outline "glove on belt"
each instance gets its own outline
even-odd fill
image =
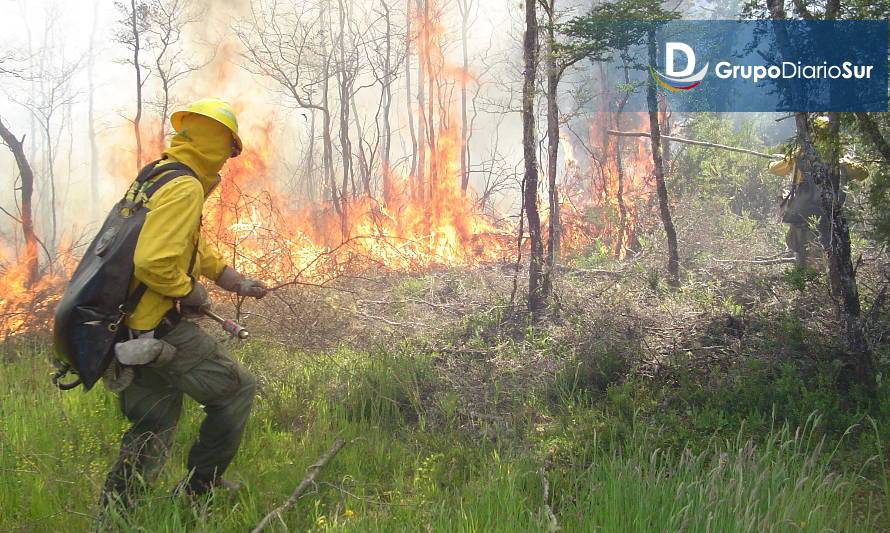
[[[142,337],[115,344],[115,357],[103,376],[103,384],[112,392],[119,393],[128,387],[136,376],[133,366],[142,366],[161,367],[166,365],[175,357],[176,349],[173,345],[152,337]]]

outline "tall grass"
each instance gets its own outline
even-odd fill
[[[858,531],[875,526],[877,517],[869,512],[861,516],[855,503],[859,480],[857,472],[837,473],[830,468],[833,453],[825,451],[825,440],[818,437],[819,416],[813,415],[805,426],[794,430],[786,426],[774,429],[757,445],[741,431],[733,441],[713,440],[707,450],[696,454],[686,450],[676,451],[653,448],[647,434],[636,434],[622,446],[615,447],[612,453],[595,455],[589,467],[579,476],[569,476],[570,485],[577,498],[564,501],[559,513],[570,530],[641,531]]]
[[[105,527],[127,531],[245,531],[285,498],[303,476],[306,469],[337,435],[350,442],[320,475],[316,487],[282,518],[290,530],[399,531],[547,531],[551,526],[543,506],[548,503],[564,531],[792,531],[864,531],[878,527],[878,502],[861,503],[859,472],[832,470],[833,450],[818,434],[819,418],[814,416],[801,428],[777,427],[766,435],[751,435],[743,429],[734,440],[712,439],[705,451],[694,453],[681,447],[660,449],[656,426],[638,420],[630,431],[610,433],[611,442],[586,441],[574,460],[550,464],[545,459],[556,452],[537,448],[522,438],[485,438],[449,422],[451,414],[435,412],[444,403],[431,397],[442,389],[427,357],[402,348],[363,353],[342,350],[326,354],[302,354],[257,345],[240,351],[241,360],[259,376],[262,387],[243,445],[228,475],[244,482],[244,487],[231,502],[221,494],[195,505],[170,496],[170,489],[184,473],[184,456],[200,422],[200,412],[194,404],[185,410],[171,458],[160,479],[130,517],[111,517]],[[100,387],[89,393],[61,393],[50,386],[42,354],[29,353],[15,362],[0,365],[0,505],[0,531],[81,531],[95,528],[96,502],[105,471],[115,457],[119,436],[125,425],[113,396]],[[572,437],[553,416],[546,431],[565,439]],[[542,476],[542,464],[551,487],[545,503]]]

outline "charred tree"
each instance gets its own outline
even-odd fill
[[[18,168],[21,181],[20,192],[20,211],[18,221],[21,226],[25,244],[25,255],[24,262],[26,266],[27,282],[29,286],[39,279],[38,248],[38,241],[34,230],[33,209],[34,174],[24,150],[24,137],[19,141],[0,119],[0,138],[13,154]]]
[[[670,210],[668,194],[665,181],[665,176],[660,133],[659,113],[656,88],[654,79],[650,75],[647,85],[647,102],[650,126],[653,161],[660,215],[666,234],[668,250],[668,281],[673,286],[679,286],[679,263],[677,237]],[[648,31],[648,50],[649,62],[652,67],[657,69],[657,54],[655,34],[655,28],[653,25]]]
[[[530,242],[528,308],[534,320],[539,318],[546,305],[548,295],[545,291],[544,280],[544,254],[540,221],[537,204],[538,174],[535,114],[535,90],[538,61],[538,26],[535,0],[525,0],[525,29],[523,41],[523,56],[524,62],[522,100],[523,144],[524,166],[523,206],[526,216]]]

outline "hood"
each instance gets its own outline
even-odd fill
[[[177,161],[186,165],[195,172],[204,189],[206,197],[218,183],[220,179],[218,173],[232,153],[232,135],[226,127],[213,119],[195,114],[189,114],[183,118],[180,129],[171,140],[170,147],[163,152],[165,158]]]

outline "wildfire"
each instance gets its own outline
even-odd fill
[[[316,190],[326,191],[327,200],[299,204],[280,178],[281,118],[245,87],[242,71],[232,68],[239,49],[230,42],[221,48],[213,63],[196,79],[191,93],[178,95],[183,100],[211,95],[221,95],[232,102],[240,118],[245,151],[224,166],[221,185],[205,203],[203,230],[206,236],[238,270],[257,276],[274,287],[295,282],[325,283],[350,270],[418,271],[436,266],[470,265],[479,262],[511,260],[515,257],[515,228],[498,225],[481,212],[473,190],[461,191],[461,158],[463,138],[457,121],[455,86],[473,81],[473,75],[448,61],[437,2],[426,0],[423,9],[412,9],[411,55],[420,74],[416,80],[418,97],[409,103],[418,133],[411,165],[380,162],[370,185],[359,192],[334,170],[333,184],[322,179]],[[610,116],[590,127],[590,168],[574,152],[574,146],[567,136],[562,136],[564,171],[561,214],[563,253],[578,252],[597,242],[606,251],[621,258],[632,245],[642,211],[650,197],[651,160],[645,140],[617,140],[603,134],[615,118]],[[29,329],[45,329],[76,259],[58,260],[36,281],[15,253],[0,254],[0,332],[7,336]],[[117,135],[108,159],[122,192],[136,174],[132,135]],[[148,162],[162,152],[164,139],[157,124],[146,123],[143,136],[144,157]]]
[[[561,206],[561,220],[563,227],[563,251],[568,252],[579,252],[593,244],[598,245],[600,253],[623,258],[634,245],[641,222],[641,214],[648,211],[653,189],[653,165],[648,138],[627,139],[606,135],[606,130],[615,126],[618,113],[601,112],[589,127],[590,170],[586,180],[568,181],[574,185],[567,188],[567,198]],[[622,113],[622,126],[629,129],[637,128],[644,129],[648,119],[644,113]],[[566,156],[566,177],[574,175],[578,163],[573,156]]]

